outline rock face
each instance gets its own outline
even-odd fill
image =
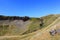
[[[23,29],[25,31],[27,29],[27,25],[31,23],[30,22],[29,20],[24,22],[23,20],[0,20],[0,25],[9,25],[11,28],[12,25],[16,27],[17,31],[18,29],[22,31]]]
[[[50,35],[54,36],[57,32],[55,29],[50,31]]]
[[[11,25],[13,25],[17,28],[13,31],[16,31],[20,33],[24,33],[27,29],[28,31],[28,27],[31,23],[31,21],[27,21],[25,22],[21,20],[16,20],[12,22],[11,21]]]
[[[7,29],[7,30],[6,34],[7,32],[9,36],[10,34],[13,35],[17,35],[18,33],[18,35],[23,33],[28,30],[28,26],[31,24],[31,20],[30,22],[29,20],[24,22],[25,21],[19,20],[10,21],[8,20],[1,20],[0,23],[1,26],[2,24],[2,30],[1,31],[5,30],[6,27],[4,26],[9,25]]]
[[[15,35],[16,34],[20,34],[26,31],[27,29],[28,31],[28,25],[32,22],[28,20],[30,19],[30,18],[26,16],[25,17],[13,16],[4,16],[0,15],[0,24],[2,29],[1,30],[2,34],[5,29],[5,26],[8,25],[9,25],[6,32],[5,33],[9,32],[7,33],[12,35],[13,33]]]

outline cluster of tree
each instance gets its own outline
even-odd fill
[[[15,16],[6,16],[0,15],[0,20],[21,20],[26,21],[30,19],[28,16],[23,17]]]

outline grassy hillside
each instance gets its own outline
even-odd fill
[[[4,34],[8,33],[8,29],[9,25],[0,25],[0,36],[2,35],[6,35]]]
[[[19,26],[17,27],[15,26],[16,24],[13,23],[17,23],[17,24],[19,23],[21,27],[22,27],[21,25],[24,25],[19,22],[20,21],[12,22],[13,25],[12,26],[9,26],[9,27],[3,26],[3,27],[1,26],[0,28],[1,28],[2,31],[1,32],[0,35],[5,35],[6,36],[9,33],[10,36],[12,34],[12,35],[17,35],[17,34],[20,35],[21,37],[14,37],[14,38],[5,38],[0,40],[30,40],[30,38],[32,38],[33,37],[33,35],[37,34],[38,32],[41,32],[37,30],[41,30],[41,29],[44,30],[44,28],[46,28],[48,25],[50,25],[52,22],[54,22],[57,18],[60,17],[59,13],[58,15],[53,15],[52,13],[51,15],[43,16],[43,17],[40,17],[43,18],[43,22],[44,22],[43,26],[40,26],[40,22],[41,22],[40,18],[32,18],[28,22],[22,22],[25,23],[26,26],[28,27],[24,29],[24,30],[27,29],[26,31],[23,31],[23,33],[22,34],[25,34],[22,36],[22,35],[20,35],[21,32],[18,32],[23,30],[23,27],[22,30],[17,30],[18,28],[20,29]],[[45,40],[50,38],[51,40],[58,40],[59,38],[58,35],[55,36],[53,37],[49,35],[48,31],[45,36],[45,33],[44,33],[40,36],[38,37],[38,40],[40,37],[42,38],[44,36],[46,39],[43,40]],[[26,25],[26,24],[28,24],[28,22],[31,22],[31,23],[29,23],[29,25]],[[58,24],[59,20],[57,21]],[[3,31],[2,29],[4,29]],[[47,37],[46,35],[48,35]],[[55,37],[56,39],[54,39]],[[25,27],[25,26],[22,26]],[[5,27],[3,28],[3,27]],[[8,29],[8,28],[10,28]],[[15,30],[13,31],[13,30]],[[1,34],[1,33],[3,33]],[[18,22],[18,23],[17,22]],[[43,29],[42,28],[43,28]],[[34,40],[35,40],[35,39]]]
[[[58,30],[60,27],[59,28],[60,22],[59,20],[60,20],[60,19],[56,19],[52,24],[52,25],[49,26],[42,29],[41,31],[39,30],[35,32],[27,34],[24,36],[18,37],[8,38],[0,39],[3,40],[60,40],[60,34],[57,34],[53,36],[49,34],[49,32],[52,28],[55,29],[57,27]],[[57,25],[56,27],[54,26]],[[56,22],[56,20],[57,20],[57,21]],[[46,28],[47,28],[47,29],[46,30]]]
[[[43,20],[43,24],[44,22],[43,26],[40,26],[40,22],[41,22],[40,18],[32,18],[30,19],[32,22],[29,26],[28,30],[24,33],[22,34],[25,34],[33,32],[43,28],[48,26],[49,25],[59,17],[60,15],[56,15],[50,14],[52,15],[49,15],[41,17]]]
[[[60,29],[60,21],[58,21],[59,20],[60,20],[59,18],[56,22],[55,20],[54,24],[51,25],[45,28],[41,31],[36,34],[36,35],[31,37],[31,40],[60,40],[60,33],[57,32],[53,37],[49,32],[53,29],[57,29],[56,30]],[[38,35],[37,36],[37,34],[38,34]]]
[[[28,34],[28,33],[31,33],[36,31],[42,29],[42,28],[46,27],[51,24],[53,21],[55,21],[60,15],[53,15],[52,13],[51,15],[43,16],[43,17],[41,17],[43,19],[43,22],[44,23],[43,26],[40,26],[40,22],[41,22],[40,18],[31,18],[28,21],[26,21],[25,22],[21,20],[13,20],[13,21],[11,21],[9,20],[9,22],[8,21],[4,21],[4,20],[2,21],[2,20],[0,20],[2,24],[8,24],[9,26],[7,27],[6,26],[3,26],[3,25],[0,27],[1,29],[0,35],[20,35],[20,34]],[[3,21],[4,21],[4,22]],[[7,23],[6,23],[7,22]],[[2,27],[3,26],[3,27]]]

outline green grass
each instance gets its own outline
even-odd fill
[[[59,17],[60,15],[52,15],[51,13],[51,15],[40,17],[43,18],[43,22],[44,22],[43,26],[40,26],[40,18],[32,18],[29,20],[33,22],[29,25],[28,26],[28,30],[23,33],[24,34],[26,34],[34,32],[40,29],[48,26],[49,25]],[[16,34],[20,35],[20,31],[19,33],[20,30],[17,30],[17,29],[14,24],[13,26],[9,27],[11,29],[7,29],[9,28],[6,26],[4,26],[4,28],[1,26],[0,27],[0,35],[6,34],[7,32],[12,35],[18,35]],[[4,30],[3,32],[3,28]]]
[[[22,34],[24,34],[27,35],[20,38],[19,37],[17,38],[11,38],[1,39],[4,40],[29,40],[34,34],[35,33],[31,34],[28,34],[34,32],[40,29],[41,29],[40,24],[39,26],[40,22],[40,19],[38,18],[32,18],[29,20],[33,22],[29,25],[28,26],[28,30]],[[42,28],[47,27],[49,25],[56,20],[59,16],[57,15],[50,15],[42,17],[44,20],[44,26]],[[60,35],[58,35],[54,37],[50,36],[52,37],[49,39],[54,40],[60,40]],[[59,19],[58,23],[60,21]],[[12,27],[12,29],[13,29],[13,28]],[[13,31],[13,33],[14,33],[14,32]]]
[[[46,27],[56,20],[59,16],[57,15],[52,15],[51,13],[51,15],[40,17],[43,18],[43,22],[44,22],[43,26],[40,26],[40,18],[32,18],[29,20],[33,22],[28,26],[29,27],[27,31],[24,33],[22,34],[27,34],[33,32],[34,32],[42,28]]]
[[[0,25],[0,36],[5,35],[8,31],[8,29],[9,25]]]

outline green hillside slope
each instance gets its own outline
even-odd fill
[[[4,20],[2,21],[1,19],[0,24],[2,23],[2,25],[0,26],[0,35],[2,36],[2,35],[21,35],[22,34],[23,35],[23,34],[28,34],[29,33],[35,32],[35,31],[39,30],[45,27],[46,27],[51,24],[53,21],[55,21],[60,15],[53,15],[52,13],[51,15],[43,16],[43,17],[41,17],[43,19],[43,22],[44,23],[43,26],[40,26],[40,22],[41,22],[40,18],[32,18],[25,22],[24,22],[20,20],[13,20],[13,21],[11,21],[9,20],[9,22]],[[8,24],[8,26],[6,26],[5,24]],[[6,23],[6,22],[8,22]],[[4,24],[4,25],[3,24]]]
[[[36,31],[40,29],[48,26],[49,25],[59,17],[60,15],[56,15],[50,14],[52,15],[49,15],[41,17],[43,20],[43,24],[44,22],[43,26],[40,26],[40,22],[41,22],[40,18],[31,18],[32,23],[30,24],[28,29],[24,34],[30,33]]]

